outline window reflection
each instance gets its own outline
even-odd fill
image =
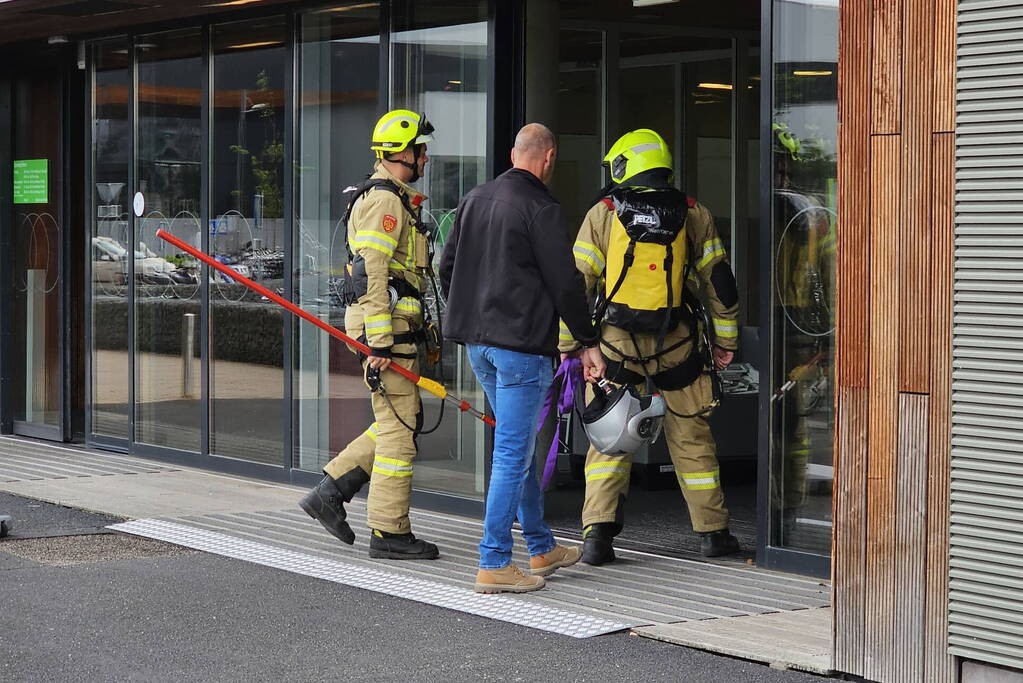
[[[127,40],[119,39],[94,45],[92,171],[94,183],[91,245],[92,291],[92,394],[91,399],[93,434],[129,439],[129,409],[128,304],[131,192],[127,188],[130,160],[129,82],[130,76]]]
[[[199,29],[137,36],[135,46],[138,69],[137,189],[145,198],[144,214],[135,221],[134,263],[136,276],[134,286],[136,359],[136,440],[142,443],[198,452],[201,442],[199,299],[199,267],[194,259],[177,253],[155,234],[160,228],[194,245],[201,244],[202,92],[202,41]]]
[[[835,1],[779,1],[775,3],[774,74],[774,108],[772,125],[774,265],[773,287],[775,347],[772,471],[772,544],[826,554],[831,550],[831,486],[833,478],[833,387],[831,375],[834,353],[834,267],[836,218],[837,140],[837,45],[838,10]]]
[[[286,25],[283,17],[213,26],[209,253],[220,262],[274,291],[284,291],[284,144],[286,49]],[[210,453],[279,465],[282,461],[284,418],[283,313],[279,307],[226,276],[211,270],[209,291],[210,323]]]
[[[391,45],[392,79],[391,107],[425,112],[437,131],[428,151],[431,160],[419,185],[428,197],[424,216],[437,233],[436,254],[439,260],[460,197],[486,179],[486,150],[488,71],[487,2],[401,3],[395,14]],[[480,497],[484,488],[484,426],[477,420],[448,412],[434,433],[420,437],[415,480],[416,487]],[[456,394],[480,406],[484,398],[461,347],[445,343],[441,361],[435,368],[423,363],[424,374],[452,386]],[[433,427],[441,409],[441,401],[429,395],[423,395],[426,429]],[[434,321],[440,320],[434,295],[427,295]]]
[[[296,166],[296,211],[293,264],[297,303],[339,329],[344,329],[344,310],[337,296],[338,279],[346,265],[345,237],[337,227],[343,212],[342,189],[363,180],[373,167],[374,156],[368,147],[379,109],[379,8],[373,3],[344,3],[302,16],[300,30]],[[295,467],[316,472],[374,421],[358,358],[325,333],[304,322],[296,327],[294,392],[296,425]]]

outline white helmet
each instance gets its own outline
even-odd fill
[[[614,387],[604,378],[595,389],[593,398],[582,412],[583,427],[592,445],[603,454],[634,454],[645,444],[653,442],[660,435],[665,409],[664,399],[658,394],[641,397],[633,386]]]

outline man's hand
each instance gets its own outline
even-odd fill
[[[712,354],[714,365],[717,370],[723,370],[730,364],[734,358],[735,353],[717,346],[712,347]]]
[[[582,349],[580,357],[582,362],[584,377],[586,381],[595,383],[603,377],[606,370],[606,362],[599,346]]]
[[[368,363],[371,368],[382,371],[387,369],[392,362],[391,358],[375,356],[368,356]]]

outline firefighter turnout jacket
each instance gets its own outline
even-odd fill
[[[375,355],[386,355],[394,343],[394,319],[403,319],[407,324],[407,329],[418,329],[422,326],[423,316],[420,294],[424,289],[425,278],[420,270],[429,267],[429,249],[427,238],[415,229],[419,215],[412,215],[406,210],[401,197],[386,189],[374,188],[358,199],[353,207],[348,229],[348,241],[351,252],[365,263],[366,293],[360,296],[356,305],[350,307],[346,316],[346,327],[361,327]],[[419,212],[425,196],[407,184],[399,180],[378,162],[372,179],[388,180],[397,187],[414,211]],[[396,287],[397,300],[392,313],[390,288],[396,284],[405,285]]]

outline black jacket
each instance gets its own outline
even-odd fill
[[[511,169],[492,181],[472,189],[461,201],[440,262],[440,283],[447,302],[444,329],[445,338],[459,343],[494,346],[521,352],[557,356],[559,315],[575,338],[585,346],[597,345],[598,333],[591,320],[583,278],[575,266],[571,243],[563,226],[561,207],[543,183],[527,170]]]

